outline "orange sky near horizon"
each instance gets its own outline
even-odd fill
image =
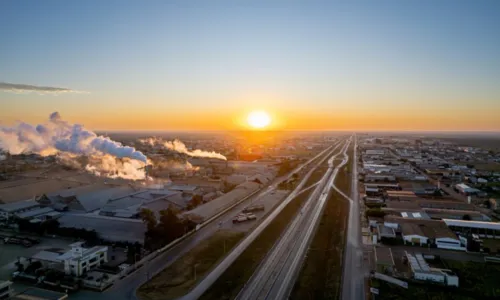
[[[69,111],[59,111],[64,119],[72,123],[82,124],[86,127],[95,130],[247,130],[252,129],[247,122],[248,113],[254,110],[263,110],[269,113],[272,123],[264,130],[343,130],[374,131],[378,130],[399,131],[411,130],[434,131],[500,131],[500,119],[495,108],[486,112],[482,109],[477,111],[450,109],[445,111],[428,109],[397,109],[373,111],[369,109],[341,109],[333,111],[301,110],[288,110],[268,109],[257,107],[255,109],[229,110],[208,110],[174,111],[176,110],[163,111],[159,110],[153,111],[146,110],[134,111],[127,110],[113,111],[100,110],[91,112],[83,108],[77,112]],[[49,112],[39,114],[32,111],[17,118],[12,115],[4,116],[0,113],[3,126],[21,119],[25,122],[33,124],[38,124],[46,122]]]

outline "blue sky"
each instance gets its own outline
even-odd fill
[[[143,128],[160,129],[191,127],[179,116],[188,116],[194,111],[215,114],[224,112],[233,116],[253,108],[281,112],[281,118],[287,119],[287,114],[334,115],[336,111],[350,117],[358,109],[367,117],[372,114],[379,118],[389,111],[400,114],[412,109],[428,116],[429,106],[440,111],[450,110],[460,116],[472,111],[478,116],[478,129],[500,129],[500,121],[494,120],[492,112],[500,111],[500,1],[322,1],[16,1],[0,1],[0,82],[70,88],[88,93],[70,93],[58,96],[0,91],[1,121],[5,124],[17,119],[39,121],[54,110],[98,128],[130,128],[126,121],[137,113],[141,121],[149,115],[157,119]],[[358,128],[359,119],[346,117],[343,126]],[[460,128],[460,119],[447,120],[455,125],[443,129]],[[411,129],[420,129],[426,120],[416,122]],[[428,122],[439,125],[438,116]],[[106,118],[112,111],[115,115],[112,121]],[[322,121],[320,128],[329,125]]]

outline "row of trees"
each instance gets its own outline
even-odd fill
[[[160,211],[160,216],[158,221],[154,212],[149,209],[142,209],[140,216],[147,227],[147,231],[145,235],[144,248],[151,251],[158,249],[166,245],[190,231],[195,229],[196,223],[188,219],[178,218],[179,211],[174,207],[169,205],[169,208]]]

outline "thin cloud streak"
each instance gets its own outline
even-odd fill
[[[34,92],[42,95],[47,94],[55,95],[67,93],[87,93],[89,92],[75,90],[66,88],[56,87],[40,86],[24,84],[14,84],[12,83],[0,82],[0,91],[10,92],[15,93],[30,93]]]

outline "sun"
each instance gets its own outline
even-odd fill
[[[261,129],[264,128],[270,124],[271,120],[271,119],[268,113],[264,111],[254,111],[250,113],[249,114],[247,120],[248,124],[252,127],[257,129]]]

